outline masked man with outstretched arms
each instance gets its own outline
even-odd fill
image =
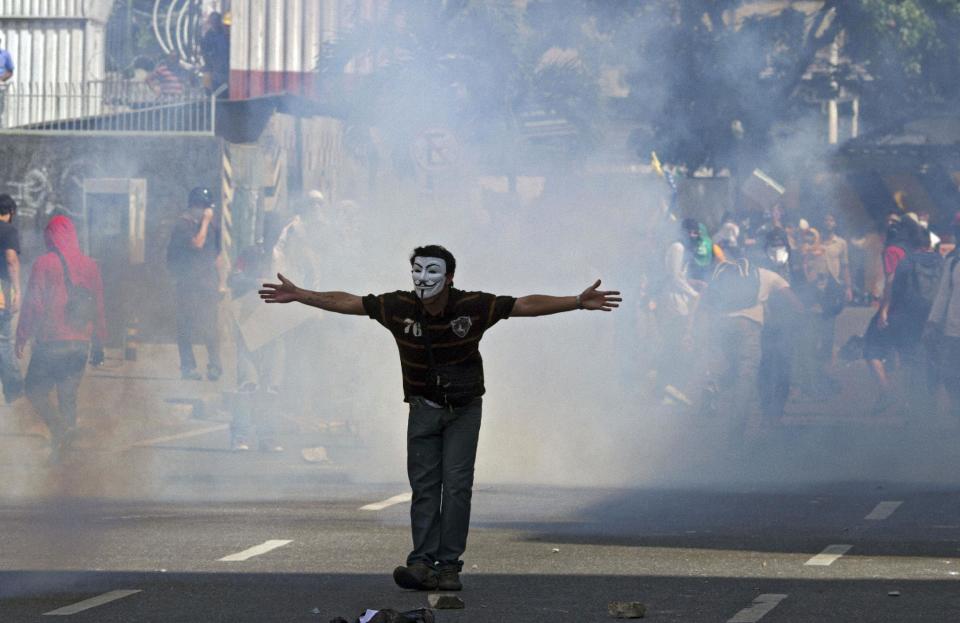
[[[404,399],[409,405],[407,436],[407,471],[412,490],[411,519],[414,546],[404,566],[397,567],[392,577],[403,588],[419,590],[461,590],[459,575],[468,532],[475,459],[481,420],[482,395],[485,391],[479,343],[484,332],[502,319],[521,316],[540,316],[581,309],[610,311],[622,301],[617,291],[599,291],[600,279],[576,296],[531,295],[518,298],[458,290],[452,286],[457,262],[450,252],[439,244],[415,248],[410,260],[414,289],[362,297],[344,292],[319,292],[301,289],[279,274],[279,284],[264,284],[260,294],[267,303],[300,303],[341,314],[366,315],[390,330],[398,346],[403,378]]]

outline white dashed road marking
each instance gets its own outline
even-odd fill
[[[783,600],[789,595],[784,594],[762,594],[755,598],[752,604],[740,611],[726,623],[755,623],[772,610]]]
[[[902,501],[882,501],[864,518],[867,520],[882,520],[886,519],[892,515],[902,503]]]
[[[167,442],[189,438],[203,435],[214,432],[225,430],[229,428],[229,424],[219,424],[211,426],[205,427],[173,435],[166,436],[145,440],[132,444],[132,447],[145,447],[162,444]]]
[[[368,504],[360,508],[359,510],[366,511],[379,511],[394,505],[412,501],[412,493],[409,492],[397,495],[380,502]]]
[[[44,613],[44,616],[66,616],[71,615],[103,605],[132,595],[142,591],[137,589],[135,590],[114,590],[95,597],[78,602],[77,603]]]
[[[291,543],[293,540],[268,540],[261,544],[240,552],[223,557],[219,561],[235,562],[236,561],[245,561],[251,558],[268,552]]]
[[[828,545],[821,553],[813,557],[805,563],[805,566],[828,566],[848,552],[853,545],[843,544]]]

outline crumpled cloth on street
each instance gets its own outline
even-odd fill
[[[433,611],[429,609],[422,608],[416,610],[401,612],[390,609],[386,609],[376,610],[368,609],[356,619],[356,623],[435,623],[435,617]],[[345,619],[338,617],[330,621],[330,623],[350,623]]]

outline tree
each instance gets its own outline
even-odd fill
[[[960,93],[960,85],[956,79],[956,69],[960,61],[960,0],[852,0],[837,3],[838,19],[847,36],[845,51],[855,60],[864,64],[875,80],[868,88],[869,102],[876,117],[882,119],[902,117],[905,109],[913,109],[918,102],[934,100],[956,100]]]
[[[710,2],[681,0],[658,3],[647,18],[658,23],[640,43],[641,59],[629,76],[639,129],[631,139],[641,157],[655,149],[666,162],[680,165],[691,173],[701,168],[751,171],[753,159],[768,148],[772,129],[803,115],[804,103],[797,95],[804,75],[818,51],[832,40],[837,31],[830,19],[830,1],[810,17],[790,7],[774,14],[757,14],[742,19],[736,11],[745,4],[737,0],[717,0]]]

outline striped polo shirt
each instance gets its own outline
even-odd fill
[[[434,360],[436,365],[476,362],[482,366],[479,344],[483,333],[499,321],[509,317],[516,299],[509,296],[499,296],[482,292],[466,292],[450,287],[448,304],[439,316],[431,316],[422,309],[422,304],[412,291],[397,291],[378,295],[370,294],[362,298],[364,309],[368,316],[387,328],[394,335],[400,356],[405,402],[415,396],[422,396],[427,379],[428,358],[426,352],[426,342],[420,320],[422,316],[430,335]]]

